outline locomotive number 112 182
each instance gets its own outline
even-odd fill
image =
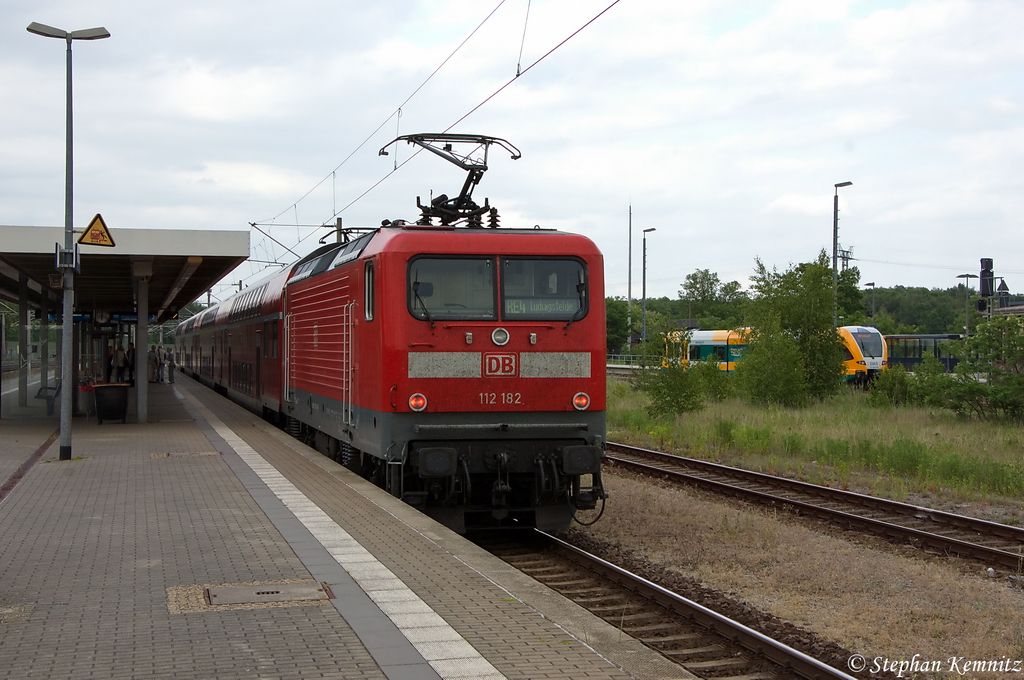
[[[489,405],[494,405],[498,404],[507,405],[518,405],[522,404],[522,397],[521,393],[504,392],[500,393],[489,392],[487,393],[479,393],[480,404]]]

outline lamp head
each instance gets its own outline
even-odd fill
[[[35,22],[31,22],[27,28],[29,32],[46,37],[77,40],[93,40],[109,38],[110,34],[105,28],[101,27],[72,31],[70,33],[64,30]]]
[[[35,22],[31,22],[27,28],[29,32],[46,37],[50,37],[64,39],[68,37],[68,33],[62,29],[57,28]]]

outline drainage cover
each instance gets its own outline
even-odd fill
[[[205,589],[205,599],[209,605],[264,603],[312,600],[326,600],[334,597],[326,583],[311,583],[307,582],[270,585],[250,585],[209,587]]]

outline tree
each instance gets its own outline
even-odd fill
[[[904,334],[910,334],[915,333],[916,328],[912,326],[898,324],[892,315],[883,309],[876,312],[874,319],[874,324],[883,335]]]
[[[863,294],[860,288],[860,273],[858,267],[852,267],[844,271],[839,272],[837,279],[837,308],[840,326],[855,325],[863,325],[868,322],[867,310],[864,304]]]
[[[707,269],[699,269],[686,276],[679,293],[679,298],[687,300],[693,304],[693,310],[699,315],[710,305],[718,301],[721,283],[717,274]]]
[[[732,328],[742,325],[745,305],[748,299],[739,282],[735,281],[722,283],[717,274],[707,269],[699,269],[687,276],[678,293],[679,299],[685,303],[685,313],[687,318],[696,318],[702,328]]]
[[[1024,317],[999,315],[978,326],[974,334],[963,342],[958,352],[961,360],[956,368],[957,378],[949,398],[951,408],[966,404],[964,411],[972,411],[982,417],[1001,417],[1014,420],[1024,419]],[[977,380],[978,376],[984,377],[984,382]]]
[[[758,343],[770,340],[778,352],[783,345],[783,338],[796,343],[801,361],[808,397],[816,399],[823,399],[836,393],[840,387],[843,371],[841,342],[833,324],[833,301],[832,270],[826,253],[823,249],[815,262],[799,264],[782,273],[773,268],[770,272],[760,260],[756,259],[756,271],[752,277],[754,297],[748,307],[748,317],[754,330],[751,346],[751,353]]]
[[[606,298],[606,339],[608,353],[618,353],[629,341],[630,333],[627,323],[628,314],[627,301],[618,296],[613,298]]]
[[[876,324],[884,334],[883,321],[886,315],[893,321],[888,332],[917,333],[962,333],[965,310],[965,290],[961,284],[944,290],[901,286],[875,289]],[[972,311],[971,328],[975,327],[978,321],[976,313]],[[870,307],[870,296],[866,303]]]

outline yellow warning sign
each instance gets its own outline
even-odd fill
[[[85,231],[78,240],[78,244],[83,244],[110,247],[114,247],[115,243],[101,215],[97,213],[89,224]]]

